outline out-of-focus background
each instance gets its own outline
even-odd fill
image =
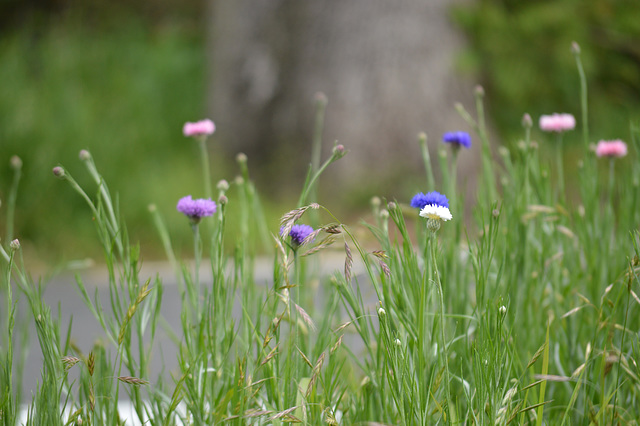
[[[468,0],[460,2],[411,0],[310,1],[280,0],[137,0],[4,0],[0,5],[0,199],[5,202],[12,177],[10,157],[17,154],[23,161],[23,178],[18,195],[15,233],[31,259],[47,264],[98,255],[90,213],[79,196],[50,173],[53,166],[63,164],[83,186],[94,189],[76,156],[81,148],[89,149],[113,192],[119,193],[120,213],[126,217],[132,241],[141,241],[146,260],[163,255],[146,207],[154,202],[164,217],[178,248],[190,249],[189,228],[175,210],[176,200],[185,195],[203,196],[197,145],[180,134],[184,122],[210,117],[219,128],[209,142],[213,179],[233,180],[237,173],[235,153],[245,151],[268,217],[277,231],[277,217],[294,206],[309,161],[314,123],[314,93],[322,91],[328,96],[324,134],[325,156],[336,139],[351,151],[323,182],[319,200],[344,218],[359,217],[373,195],[402,199],[425,189],[416,135],[424,130],[435,149],[444,130],[470,130],[452,107],[456,100],[473,109],[473,85],[483,84],[495,143],[512,146],[519,140],[521,115],[528,111],[536,121],[542,113],[571,112],[579,119],[579,84],[570,46],[574,40],[580,44],[589,84],[591,135],[593,139],[628,138],[630,121],[640,117],[640,3],[631,1],[579,0],[528,1],[510,0]],[[473,172],[476,147],[464,157],[465,171]],[[580,140],[577,130],[565,138],[569,151]],[[473,192],[471,174],[460,180]]]

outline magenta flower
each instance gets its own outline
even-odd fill
[[[627,147],[626,143],[620,140],[606,141],[600,140],[596,147],[596,155],[599,157],[623,157],[627,155]]]
[[[565,113],[561,114],[555,113],[551,115],[543,115],[540,117],[539,124],[540,129],[547,132],[561,132],[574,129],[576,124],[574,116],[570,114]]]
[[[215,130],[215,124],[210,119],[206,119],[194,123],[188,122],[184,124],[183,130],[183,134],[188,137],[207,136],[213,134]]]
[[[189,195],[180,199],[177,204],[177,210],[187,216],[193,223],[197,224],[204,216],[212,216],[216,211],[217,207],[215,202],[210,199],[192,199],[192,195]]]

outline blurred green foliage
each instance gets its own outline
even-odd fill
[[[148,204],[156,203],[177,243],[190,247],[188,227],[176,216],[175,201],[185,195],[202,196],[200,169],[196,146],[181,134],[182,123],[204,118],[206,95],[206,18],[204,0],[106,1],[35,0],[27,2],[9,0],[0,4],[0,126],[0,200],[6,201],[12,176],[9,160],[13,154],[20,156],[24,164],[16,210],[16,234],[28,251],[47,262],[99,254],[89,252],[94,231],[91,218],[81,199],[51,176],[51,168],[60,162],[86,187],[88,182],[76,155],[82,147],[90,150],[114,193],[119,194],[120,209],[133,229],[129,229],[133,241],[141,240],[147,257],[163,256],[147,211]],[[460,56],[461,67],[480,74],[487,93],[489,114],[497,130],[509,139],[521,136],[520,120],[525,111],[534,117],[555,111],[579,114],[578,78],[570,46],[574,40],[580,44],[589,82],[590,118],[593,139],[627,138],[630,119],[637,120],[640,114],[640,1],[592,1],[570,0],[525,2],[514,0],[481,0],[453,9],[453,18],[469,34],[470,48]],[[232,159],[216,155],[215,135],[211,143],[213,181],[223,178],[232,180],[237,171]],[[288,205],[276,207],[278,199],[266,204],[268,218],[275,219]],[[378,184],[369,191],[360,191],[359,205],[365,205],[370,193],[381,193]],[[1,207],[0,216],[6,215],[6,207]]]
[[[498,131],[509,138],[522,137],[520,123],[523,113],[529,112],[536,121],[539,115],[555,112],[571,112],[579,119],[579,84],[574,58],[570,51],[572,41],[579,43],[589,84],[589,114],[591,137],[595,140],[620,138],[629,140],[629,123],[640,118],[640,2],[624,0],[557,0],[533,1],[509,0],[478,0],[453,9],[454,20],[468,33],[469,47],[460,60],[462,68],[479,73],[486,90],[490,116]]]
[[[82,185],[89,181],[77,157],[80,148],[88,149],[119,199],[121,213],[130,219],[132,240],[157,240],[147,213],[148,204],[157,203],[159,210],[167,216],[175,214],[175,201],[185,195],[203,196],[196,144],[181,135],[182,123],[203,118],[205,107],[205,67],[204,30],[178,25],[155,25],[131,15],[96,29],[74,16],[51,20],[44,27],[27,24],[23,29],[5,32],[0,40],[0,81],[4,82],[0,99],[0,198],[5,202],[12,177],[9,160],[14,153],[23,159],[23,177],[18,194],[16,216],[16,235],[42,259],[52,261],[91,254],[85,251],[92,239],[85,236],[95,233],[89,212],[83,201],[52,175],[51,170],[56,164],[64,164]],[[221,178],[220,160],[214,157],[214,179]],[[169,221],[170,229],[179,228],[188,236],[188,227],[180,228],[181,221]]]

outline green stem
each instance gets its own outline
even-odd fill
[[[525,126],[525,189],[525,210],[531,204],[531,200],[530,173],[530,162],[531,148],[531,144],[530,140],[531,130],[530,126]]]
[[[210,173],[210,169],[208,153],[206,142],[206,136],[197,138],[200,151],[200,156],[202,165],[204,182],[205,194],[206,198],[212,199],[212,193]]]
[[[7,207],[6,230],[6,240],[10,242],[13,240],[14,224],[14,219],[15,209],[18,187],[21,176],[21,167],[14,167],[14,178],[10,190],[7,201]]]
[[[427,188],[429,192],[435,190],[435,181],[431,163],[430,155],[429,150],[427,143],[427,135],[424,133],[420,133],[418,136],[420,145],[424,164],[427,177]]]
[[[612,209],[609,211],[613,212],[613,208],[612,204],[613,200],[614,185],[615,177],[615,169],[614,165],[615,159],[611,158],[609,161],[609,174],[608,178],[607,209]]]
[[[586,77],[583,66],[580,56],[580,50],[576,43],[573,49],[573,52],[575,57],[579,75],[580,83],[580,90],[581,110],[582,118],[583,140],[584,145],[587,150],[589,143],[588,120],[588,105],[587,100],[588,96],[587,87],[587,82]]]
[[[445,325],[445,308],[443,292],[439,274],[437,266],[435,236],[434,234],[434,244],[431,245],[431,262],[433,266],[435,278],[434,282],[439,292],[440,306],[440,316],[442,353],[444,360],[445,373],[444,380],[447,398],[446,411],[449,420],[450,418],[450,404],[451,400],[450,381],[450,375],[448,361],[448,352],[446,344]]]
[[[563,202],[565,197],[564,168],[563,143],[563,135],[560,131],[557,136],[556,153],[556,158],[558,178],[558,202]]]
[[[200,286],[199,273],[201,257],[201,245],[200,240],[199,225],[196,223],[192,223],[192,228],[194,235],[194,264],[195,262],[194,275],[195,293],[191,289],[192,307],[196,310],[198,321],[200,318],[200,312],[199,305],[198,301],[200,296]]]

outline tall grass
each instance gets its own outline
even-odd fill
[[[150,214],[168,258],[175,265],[182,325],[175,335],[179,366],[170,379],[150,376],[149,365],[160,316],[164,284],[162,277],[142,282],[139,273],[141,247],[131,242],[117,204],[90,153],[83,150],[81,159],[92,186],[78,184],[65,167],[54,170],[86,203],[104,253],[109,280],[109,301],[89,296],[85,283],[77,277],[78,291],[100,324],[106,342],[83,354],[69,342],[74,329],[60,323],[42,301],[42,285],[36,285],[21,262],[18,242],[2,245],[3,327],[1,423],[13,426],[21,403],[19,390],[21,330],[15,311],[16,292],[27,298],[43,355],[42,379],[29,406],[27,424],[121,424],[117,400],[130,399],[138,417],[152,424],[420,424],[544,424],[629,423],[640,417],[640,372],[637,365],[640,264],[640,166],[640,127],[633,125],[628,135],[632,154],[623,159],[597,159],[585,132],[576,176],[566,175],[576,193],[564,194],[554,177],[555,138],[536,132],[528,115],[523,121],[523,140],[512,149],[490,144],[484,121],[483,91],[477,90],[476,112],[459,111],[476,132],[476,143],[483,144],[477,206],[468,206],[454,184],[456,154],[429,154],[425,134],[418,137],[427,170],[426,191],[439,189],[431,171],[432,157],[440,160],[444,176],[440,184],[451,200],[452,221],[443,223],[437,231],[404,200],[373,201],[373,223],[345,224],[314,198],[320,174],[347,153],[338,145],[324,164],[314,156],[298,205],[284,206],[281,223],[266,223],[244,156],[238,156],[238,178],[218,184],[218,211],[194,228],[194,258],[210,265],[212,278],[204,281],[187,260],[174,253],[166,220],[155,208]],[[273,279],[266,285],[254,279],[256,245],[265,243],[273,258]],[[229,204],[240,205],[241,238],[230,242],[225,236]],[[326,250],[343,254],[344,266],[334,271],[323,270],[317,258]],[[300,244],[287,237],[294,223],[316,223],[314,232]],[[375,241],[365,245],[359,237],[364,228]],[[472,224],[462,220],[466,208],[473,208]],[[77,381],[68,380],[71,368],[80,375]],[[586,106],[586,82],[583,75],[583,99]],[[319,103],[319,121],[325,104]]]

